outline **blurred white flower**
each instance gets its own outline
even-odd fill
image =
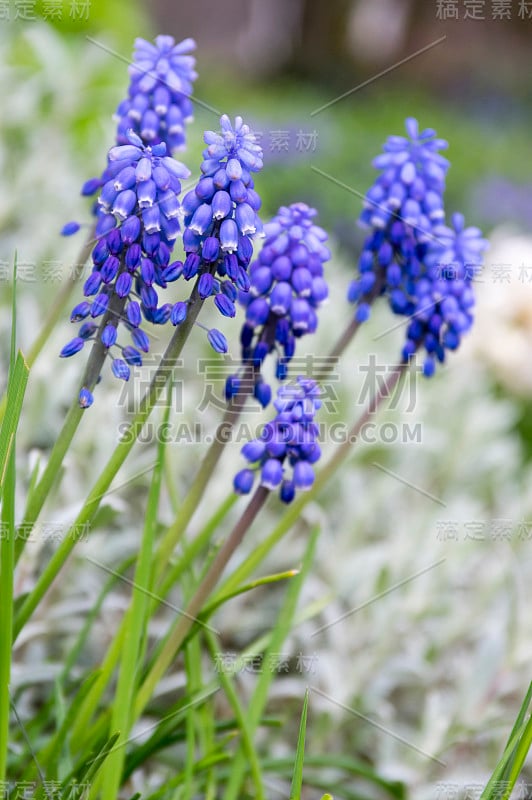
[[[528,396],[532,395],[532,237],[518,234],[501,227],[491,238],[491,246],[486,256],[486,263],[477,286],[476,321],[468,345],[472,354],[482,359],[493,372],[496,379],[512,393]]]

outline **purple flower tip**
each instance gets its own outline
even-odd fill
[[[235,493],[242,495],[249,494],[253,486],[255,474],[251,469],[243,469],[235,475],[233,484]]]
[[[92,393],[84,386],[80,391],[78,401],[80,407],[85,409],[91,406],[94,399]]]
[[[226,337],[218,330],[214,328],[208,331],[207,336],[209,342],[211,346],[216,352],[221,353],[226,353],[228,350],[228,343]]]
[[[74,221],[65,224],[61,230],[61,235],[67,237],[65,236],[70,236],[76,233],[80,230],[81,225]]]

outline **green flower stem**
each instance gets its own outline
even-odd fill
[[[65,306],[81,276],[85,265],[90,256],[95,240],[95,224],[92,225],[86,240],[81,250],[70,279],[64,283],[56,295],[51,308],[36,339],[25,356],[27,365],[30,370],[49,338],[56,324],[61,317]],[[7,396],[5,393],[0,402],[0,424],[5,416],[7,404]]]
[[[228,675],[223,668],[219,672],[220,682],[238,725],[241,741],[245,756],[248,760],[255,791],[255,800],[264,800],[264,793],[260,762],[253,741],[246,716],[233,683],[233,675]],[[212,661],[215,665],[220,655],[215,635],[212,631],[206,629],[203,633],[207,647],[210,653]]]
[[[121,660],[112,712],[110,731],[119,731],[119,739],[106,761],[100,776],[103,797],[113,798],[117,795],[120,786],[126,752],[125,746],[131,729],[130,719],[135,687],[137,681],[140,661],[139,655],[148,617],[148,592],[150,588],[151,562],[157,523],[157,516],[164,463],[164,443],[160,443],[158,450],[158,457],[150,487],[143,534],[134,576],[134,586],[130,605],[124,617],[126,633],[121,654]],[[167,422],[170,408],[168,404],[165,417]]]
[[[140,716],[150,699],[160,679],[168,668],[182,644],[222,574],[227,564],[261,509],[269,495],[269,490],[259,485],[247,507],[231,533],[219,550],[212,563],[182,615],[178,618],[176,626],[172,630],[152,667],[138,691],[134,711],[134,719]]]
[[[320,383],[332,370],[336,365],[339,359],[343,354],[354,338],[362,323],[358,321],[354,314],[351,320],[332,348],[328,355],[327,361],[319,372],[312,377]],[[377,279],[373,288],[367,297],[366,302],[371,305],[380,295],[384,284],[384,279],[381,277]]]
[[[199,534],[182,548],[179,559],[173,564],[169,564],[169,569],[165,573],[158,585],[158,596],[164,599],[172,587],[176,585],[181,576],[188,566],[208,544],[213,534],[217,529],[229,511],[239,498],[236,493],[230,492],[227,497],[222,503],[219,509],[207,523],[207,524]],[[153,602],[153,612],[158,606],[158,601]]]
[[[250,392],[249,388],[238,393],[228,405],[223,418],[216,430],[213,441],[203,459],[197,474],[175,517],[174,521],[159,544],[156,555],[157,569],[157,577],[160,576],[197,508],[202,496],[223,452],[226,441],[230,439],[229,435],[240,417]],[[241,384],[247,387],[252,377],[253,369],[248,367]]]
[[[60,472],[61,465],[84,414],[85,410],[79,406],[77,395],[70,408],[61,430],[52,449],[48,462],[41,478],[29,496],[23,521],[20,528],[20,534],[16,541],[16,558],[20,557],[26,541]],[[92,391],[98,380],[102,367],[107,356],[107,351],[99,337],[94,342],[79,389],[85,387]],[[103,316],[99,330],[103,330],[109,322],[114,322],[123,315],[126,299],[113,294],[106,312]]]
[[[524,731],[517,745],[512,761],[511,767],[508,775],[505,781],[506,787],[502,796],[502,800],[509,800],[510,796],[524,765],[526,759],[532,745],[532,718],[529,717]]]
[[[353,339],[357,332],[361,324],[353,316],[352,320],[346,327],[332,348],[328,355],[328,360],[322,371],[314,378],[319,381],[322,380],[322,373],[324,370],[326,375],[330,372]]]
[[[72,441],[83,416],[84,409],[80,408],[76,398],[70,408],[64,421],[63,426],[53,447],[45,469],[40,480],[35,486],[28,498],[23,521],[19,527],[15,545],[15,556],[18,561],[48,495],[59,476],[64,457]]]
[[[15,469],[14,435],[5,473],[3,477],[4,485],[1,514],[0,547],[0,606],[1,612],[0,635],[0,786],[6,778],[9,732],[10,710],[10,696],[9,689],[11,669],[11,645],[13,625],[14,556],[15,528],[15,509],[14,505]]]
[[[397,369],[390,373],[372,398],[360,417],[353,425],[343,443],[339,445],[325,466],[317,473],[315,482],[310,490],[301,494],[292,502],[271,534],[257,545],[252,552],[231,574],[219,588],[212,601],[214,604],[220,598],[235,591],[248,577],[274,547],[300,518],[305,506],[317,496],[347,458],[353,444],[371,415],[376,412],[385,400],[390,397],[399,381],[405,373],[408,365],[403,362]]]
[[[176,329],[149,387],[140,404],[139,411],[122,435],[113,453],[93,487],[72,527],[57,549],[32,590],[22,605],[16,619],[15,638],[28,620],[44,596],[76,544],[78,531],[88,525],[93,519],[116,474],[132,449],[145,423],[159,399],[174,366],[195,323],[204,302],[199,295],[196,282],[189,304],[189,308],[186,320]]]
[[[271,664],[271,658],[280,652],[293,625],[296,610],[302,587],[313,562],[317,542],[320,531],[320,526],[316,526],[309,537],[302,560],[301,569],[290,583],[276,621],[272,628],[269,642],[265,650],[263,663],[267,665]],[[266,706],[270,687],[274,678],[275,670],[267,666],[259,672],[253,693],[248,702],[246,722],[251,738],[255,736]],[[243,742],[234,755],[230,776],[225,788],[224,800],[234,800],[242,796],[241,786],[244,776],[248,770]]]
[[[13,269],[13,291],[11,315],[11,337],[7,392],[7,415],[0,428],[0,495],[1,499],[0,520],[0,785],[4,785],[7,776],[8,762],[8,749],[11,699],[10,688],[12,653],[12,639],[14,612],[14,568],[16,481],[16,435],[23,403],[29,372],[26,362],[21,352],[16,352],[17,312],[17,255],[15,254]]]
[[[112,677],[114,669],[120,658],[126,637],[127,631],[127,613],[112,640],[103,662],[98,669],[98,676],[81,705],[72,726],[70,740],[72,752],[81,751],[87,734],[93,732],[89,728],[89,724],[100,699]]]
[[[323,469],[319,470],[315,483],[310,492],[299,496],[307,502],[312,498],[308,496],[319,492],[336,472],[350,452],[352,444],[356,442],[361,431],[364,426],[385,400],[391,396],[400,379],[405,373],[408,365],[403,361],[398,367],[391,371],[387,379],[383,381],[360,416],[350,429],[345,441],[336,450]]]

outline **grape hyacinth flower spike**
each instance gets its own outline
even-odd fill
[[[454,351],[459,347],[463,335],[469,331],[473,323],[473,311],[475,300],[473,284],[482,262],[482,255],[488,244],[477,227],[465,227],[463,215],[457,213],[452,216],[452,228],[441,225],[435,229],[435,238],[425,259],[426,270],[420,279],[411,283],[408,310],[411,320],[407,329],[407,339],[403,349],[402,357],[405,361],[420,349],[426,352],[422,371],[426,377],[433,376],[437,362],[444,363],[446,351]]]
[[[239,494],[248,494],[253,487],[257,473],[260,473],[260,485],[271,491],[278,489],[280,498],[284,503],[290,503],[298,490],[310,490],[314,481],[314,471],[313,466],[321,457],[321,451],[318,441],[319,427],[314,420],[315,414],[321,405],[319,386],[315,381],[299,376],[296,383],[285,384],[278,388],[277,399],[273,402],[278,413],[273,420],[265,425],[259,438],[246,443],[242,449],[242,454],[250,466],[238,472],[234,479],[234,491]]]
[[[121,103],[117,110],[118,123],[117,138],[118,143],[127,144],[129,129],[134,130],[146,144],[165,143],[170,154],[185,146],[185,125],[193,119],[193,109],[190,97],[197,74],[195,70],[195,59],[191,54],[196,48],[195,40],[188,38],[177,44],[172,36],[161,35],[156,37],[154,44],[141,38],[136,38],[132,64],[129,68],[130,80],[128,98]]]
[[[252,237],[263,228],[257,213],[262,202],[255,189],[252,174],[262,170],[262,150],[249,126],[238,116],[233,125],[226,114],[220,118],[221,132],[206,131],[203,138],[207,146],[203,153],[202,176],[195,187],[182,198],[185,217],[183,244],[186,255],[182,273],[186,281],[199,276],[198,291],[202,298],[212,297],[219,312],[225,317],[235,317],[238,291],[248,292],[250,284],[247,270],[253,254]],[[208,338],[211,345],[217,352],[225,352],[228,346],[222,333],[213,328]],[[171,317],[173,324],[179,324],[186,316],[186,304],[181,302],[174,306]]]
[[[78,335],[62,349],[61,356],[67,357],[79,352],[88,341],[94,341],[96,345],[88,365],[79,399],[81,406],[86,407],[92,403],[92,390],[99,377],[100,369],[108,352],[113,356],[111,368],[117,378],[128,380],[131,365],[142,365],[142,353],[149,352],[149,338],[141,326],[142,318],[154,324],[162,324],[169,320],[172,310],[171,304],[160,304],[155,286],[163,288],[178,277],[182,268],[181,262],[170,263],[170,255],[180,228],[178,220],[181,180],[190,174],[186,167],[166,154],[166,145],[162,143],[147,147],[134,132],[130,131],[127,145],[114,146],[109,152],[109,178],[102,188],[98,201],[101,208],[101,233],[92,251],[93,270],[84,285],[85,299],[72,310],[71,322],[82,322]],[[120,325],[131,333],[132,344],[125,345],[119,341]]]
[[[361,226],[369,229],[359,261],[359,277],[350,283],[348,300],[356,305],[355,317],[359,323],[369,319],[371,302],[378,296],[385,294],[394,313],[407,313],[404,292],[405,284],[417,278],[423,270],[423,262],[430,243],[434,240],[436,227],[444,220],[444,205],[443,200],[446,174],[450,163],[438,152],[448,146],[446,141],[437,137],[434,129],[419,130],[417,120],[408,117],[405,124],[408,137],[390,136],[384,146],[384,152],[373,161],[373,166],[381,172],[367,194],[359,222]]]
[[[141,138],[144,145],[165,144],[168,156],[186,147],[186,125],[193,120],[193,109],[190,97],[197,74],[195,70],[195,58],[191,54],[196,48],[195,40],[188,38],[176,44],[172,36],[161,35],[156,37],[155,44],[141,38],[136,39],[132,62],[129,68],[130,82],[127,98],[119,104],[116,114],[117,123],[116,144],[128,145],[131,130]],[[101,177],[93,177],[83,184],[81,195],[92,196],[114,177],[113,165],[110,161]],[[95,202],[93,212],[98,219],[97,235],[105,232],[105,222],[101,220],[101,207]],[[63,227],[61,234],[68,237],[81,228],[77,222],[70,222]]]
[[[359,261],[360,276],[350,286],[348,296],[350,301],[357,304],[356,318],[360,323],[368,319],[371,300],[381,294],[386,294],[392,313],[410,318],[402,358],[405,362],[420,350],[425,350],[423,373],[428,377],[434,374],[436,363],[445,361],[446,350],[457,350],[463,336],[472,326],[474,301],[473,280],[487,244],[478,228],[465,228],[463,215],[454,214],[451,229],[445,225],[444,195],[446,174],[450,163],[438,152],[448,144],[437,137],[434,130],[428,129],[419,133],[417,122],[410,118],[405,122],[409,138],[390,136],[383,152],[373,163],[381,172],[367,198],[360,220],[363,225],[371,228]]]
[[[277,352],[276,375],[279,380],[285,379],[289,362],[294,355],[297,338],[316,331],[318,322],[317,309],[328,298],[328,287],[323,275],[323,265],[330,257],[330,252],[324,243],[328,238],[326,232],[314,222],[318,211],[300,202],[280,209],[264,229],[266,237],[258,258],[250,267],[251,286],[248,293],[240,292],[239,299],[246,309],[246,320],[241,333],[242,355],[242,367],[238,374],[229,377],[226,383],[226,396],[228,400],[241,390],[241,379],[247,368],[253,371],[252,381],[254,395],[264,407],[269,404],[272,390],[261,374],[262,363],[270,353]]]

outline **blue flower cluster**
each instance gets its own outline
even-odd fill
[[[198,291],[202,298],[212,297],[219,312],[226,317],[234,317],[236,313],[235,303],[239,290],[245,294],[251,286],[247,270],[253,254],[252,236],[263,228],[257,213],[261,204],[251,174],[262,169],[262,150],[250,128],[237,116],[233,126],[227,114],[220,118],[221,132],[206,131],[203,137],[207,146],[203,153],[202,175],[195,188],[187,193],[183,199],[185,226],[183,244],[186,255],[183,270],[184,279],[189,280],[199,275]],[[180,303],[173,308],[172,321],[175,325],[186,316],[186,304]],[[227,346],[222,335],[218,331],[219,337],[209,337],[212,346],[220,352],[226,352]]]
[[[313,466],[321,457],[321,450],[317,440],[319,429],[314,417],[321,404],[319,397],[320,389],[315,381],[299,376],[296,384],[287,384],[280,387],[274,404],[277,411],[275,418],[265,425],[259,438],[246,443],[242,449],[242,455],[254,468],[246,468],[237,473],[234,479],[234,490],[239,494],[248,494],[252,489],[255,479],[256,472],[260,470],[260,484],[270,490],[279,489],[280,499],[287,504],[293,500],[297,490],[309,490],[312,486],[315,478]],[[287,475],[287,466],[291,468]]]
[[[162,35],[156,37],[154,44],[141,38],[136,39],[132,65],[129,67],[130,83],[127,99],[121,102],[116,112],[118,119],[117,142],[125,145],[128,140],[128,131],[132,129],[149,145],[165,142],[169,153],[185,146],[185,125],[192,120],[193,109],[190,97],[197,74],[195,70],[195,59],[191,54],[195,49],[196,45],[193,39],[186,39],[177,44],[172,36]]]
[[[474,299],[470,266],[479,266],[481,253],[487,245],[476,228],[463,231],[463,219],[455,215],[455,230],[445,227],[444,192],[449,162],[438,152],[447,147],[447,142],[437,137],[433,129],[419,130],[417,120],[410,118],[405,121],[408,137],[390,136],[384,146],[384,151],[372,164],[381,172],[368,193],[360,219],[361,226],[370,228],[359,262],[359,277],[350,284],[348,300],[356,305],[355,319],[360,323],[369,319],[371,302],[380,295],[385,295],[394,314],[413,318],[407,330],[407,341],[402,356],[406,359],[419,349],[426,349],[424,372],[427,377],[433,374],[436,360],[443,362],[446,350],[458,347],[461,337],[471,326]],[[442,270],[442,264],[451,264],[451,255],[455,270]]]
[[[190,54],[196,47],[194,40],[189,38],[177,44],[172,36],[157,36],[154,44],[140,38],[136,39],[132,63],[129,68],[130,78],[128,97],[120,103],[116,113],[118,121],[116,139],[117,144],[129,145],[128,135],[131,130],[138,135],[146,146],[165,143],[168,155],[185,147],[185,125],[192,120],[192,104],[190,98],[193,82],[197,77],[195,70],[195,58]],[[113,177],[113,165],[109,164],[101,176],[85,181],[81,191],[82,196],[92,196]],[[77,222],[69,222],[63,228],[61,232],[65,237],[76,233],[80,226]],[[97,236],[102,233],[100,221],[101,209],[97,202],[92,209],[98,220]]]
[[[247,364],[254,368],[254,395],[264,407],[269,404],[272,390],[261,375],[261,364],[271,352],[277,351],[276,377],[281,381],[286,377],[288,364],[295,352],[296,340],[306,334],[315,332],[318,324],[317,309],[328,297],[328,287],[323,275],[323,265],[330,257],[330,252],[324,243],[328,238],[326,232],[315,224],[316,210],[303,203],[295,203],[288,207],[281,207],[275,217],[264,228],[266,238],[258,258],[250,267],[251,284],[249,293],[240,292],[239,300],[246,308],[246,320],[241,333],[243,372]],[[236,395],[241,387],[241,379],[238,373],[229,377],[226,383],[226,395],[228,399]]]
[[[402,313],[400,289],[406,277],[421,275],[423,262],[434,226],[441,223],[444,217],[443,200],[446,173],[450,164],[438,151],[447,147],[447,142],[437,138],[434,130],[428,129],[419,133],[417,121],[410,118],[405,122],[409,137],[390,136],[384,146],[384,152],[373,161],[373,166],[382,171],[368,192],[359,221],[362,226],[371,228],[371,232],[365,240],[359,263],[360,276],[350,284],[348,295],[349,301],[357,304],[356,318],[361,322],[369,318],[371,300],[377,295],[387,293],[394,313]]]
[[[166,154],[166,145],[162,143],[147,147],[135,133],[129,132],[128,144],[111,147],[106,180],[98,200],[101,210],[99,218],[99,238],[92,251],[93,271],[84,284],[85,300],[72,309],[71,322],[83,321],[78,335],[62,349],[60,356],[67,357],[79,352],[86,342],[98,338],[107,350],[121,353],[112,360],[112,370],[116,377],[126,380],[130,377],[130,365],[142,365],[141,352],[149,352],[149,338],[141,327],[142,317],[153,324],[163,324],[171,317],[172,304],[160,304],[155,286],[164,287],[178,278],[183,268],[182,262],[170,263],[171,251],[180,228],[178,218],[180,208],[178,197],[181,190],[181,180],[189,176],[189,169]],[[130,332],[133,344],[124,346],[118,343],[118,326],[121,321]],[[91,387],[84,387],[79,402],[86,407],[92,403]]]
[[[446,350],[454,351],[459,347],[462,337],[472,326],[475,301],[473,282],[482,260],[482,254],[488,244],[479,229],[474,227],[465,228],[463,215],[457,213],[452,216],[452,227],[440,226],[433,229],[437,242],[430,247],[425,260],[425,271],[422,277],[412,281],[405,294],[406,313],[411,319],[407,328],[407,339],[403,349],[402,358],[407,361],[417,350],[425,349],[426,354],[422,370],[427,377],[433,376],[437,362],[444,363]]]

